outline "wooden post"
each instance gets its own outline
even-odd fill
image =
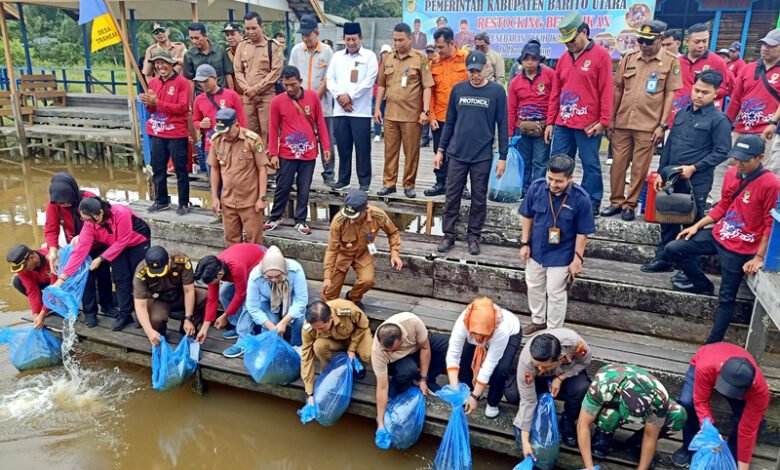
[[[136,96],[134,71],[142,85],[143,91],[147,90],[145,82],[140,72],[127,42],[127,19],[125,1],[120,1],[121,35],[123,46],[127,88],[127,92],[131,122],[131,131],[133,135],[134,159],[135,163],[139,167],[143,165],[143,151],[141,146],[140,133],[140,124],[138,116],[138,111],[136,103]],[[109,2],[105,3],[111,12]]]
[[[197,2],[196,0],[191,3],[191,8],[192,20],[193,22],[197,22],[199,21],[198,16],[197,6]]]
[[[0,3],[0,31],[2,34],[4,51],[11,95],[12,109],[20,154],[24,157],[28,157],[29,155],[25,133],[24,124],[21,112],[20,94],[18,92],[15,80],[15,74],[10,49],[10,42],[6,18],[6,7],[5,3]]]

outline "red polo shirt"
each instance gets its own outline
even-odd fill
[[[178,73],[174,73],[171,78],[163,82],[158,76],[149,81],[149,90],[154,91],[159,101],[155,107],[146,106],[147,110],[151,115],[146,124],[147,135],[169,139],[189,137],[188,124],[188,118],[190,109],[191,93],[191,86],[189,81]]]
[[[51,272],[48,261],[46,259],[46,250],[41,249],[36,251],[40,256],[41,263],[38,269],[34,271],[23,271],[16,274],[20,280],[26,291],[28,300],[32,313],[35,315],[46,309],[42,301],[42,290],[40,286],[53,284],[57,280],[57,276]]]
[[[605,49],[592,41],[575,61],[573,54],[565,52],[557,64],[548,109],[547,124],[554,124],[576,129],[583,129],[597,121],[605,127],[609,126],[613,101],[613,85],[612,62],[610,55]]]
[[[741,70],[748,64],[741,58],[736,59],[738,60],[731,61],[727,63],[727,69],[732,72],[733,77],[739,77]]]
[[[211,138],[213,134],[216,123],[216,114],[219,108],[231,108],[235,110],[237,115],[237,121],[242,128],[247,128],[247,121],[241,98],[235,91],[227,88],[220,87],[218,91],[212,96],[214,103],[209,99],[208,93],[204,92],[195,97],[193,104],[193,121],[195,128],[205,135],[205,149],[207,153],[211,146]],[[200,129],[201,120],[208,117],[211,123],[211,127],[207,129]]]
[[[740,399],[746,403],[738,427],[738,439],[737,458],[739,462],[750,463],[760,424],[769,405],[770,393],[767,383],[758,365],[752,356],[747,351],[740,347],[729,343],[722,342],[703,346],[696,353],[689,364],[695,368],[693,397],[694,405],[698,419],[702,422],[707,418],[715,422],[710,405],[710,400],[718,377],[725,362],[732,358],[747,358],[755,369],[756,373],[753,384]]]
[[[757,61],[744,66],[736,81],[736,85],[727,110],[727,115],[730,121],[734,122],[734,130],[739,133],[760,134],[768,124],[780,104],[778,100],[772,96],[765,86],[761,77],[756,77]],[[766,71],[766,78],[771,87],[780,95],[780,62]]]
[[[508,115],[509,137],[512,137],[518,120],[536,120],[547,121],[548,107],[553,84],[555,77],[555,72],[548,67],[540,65],[533,80],[529,79],[522,68],[512,81],[509,87],[508,96]]]
[[[270,109],[270,122],[269,126],[268,155],[287,159],[316,160],[319,152],[317,138],[312,127],[312,123],[316,126],[318,135],[324,149],[329,149],[330,145],[328,132],[319,96],[314,91],[302,89],[303,95],[298,101],[303,111],[310,117],[311,121],[295,106],[294,102],[287,93],[280,94],[272,99]]]
[[[718,71],[724,76],[716,98],[714,102],[716,108],[722,109],[722,100],[727,95],[732,83],[732,77],[728,69],[724,60],[716,54],[705,51],[704,55],[694,62],[689,59],[687,55],[680,55],[679,60],[683,82],[683,87],[675,92],[672,110],[669,117],[668,123],[669,127],[673,126],[674,117],[679,110],[685,108],[691,104],[691,93],[695,77],[695,73],[710,69]]]
[[[267,250],[264,246],[251,243],[238,243],[227,248],[216,257],[227,265],[229,273],[224,277],[222,281],[232,282],[235,287],[235,293],[230,303],[224,310],[227,315],[235,315],[244,303],[246,298],[248,277],[252,269],[261,262]],[[217,318],[217,308],[219,304],[219,281],[208,285],[207,301],[205,317],[205,321],[212,322]]]

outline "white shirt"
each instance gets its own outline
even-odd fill
[[[510,337],[520,332],[520,321],[513,313],[505,309],[500,309],[501,313],[497,321],[496,328],[493,334],[486,342],[487,355],[481,366],[476,380],[482,384],[487,385],[497,364],[502,358]],[[466,310],[464,310],[457,319],[451,333],[446,358],[447,369],[460,367],[462,351],[465,342],[476,346],[477,342],[469,332],[464,321]]]
[[[297,67],[300,73],[302,81],[302,88],[309,90],[316,91],[322,82],[326,77],[328,67],[333,55],[331,48],[327,45],[321,42],[318,43],[317,47],[313,53],[302,42],[295,45],[290,53],[289,64]],[[324,116],[329,117],[332,115],[332,101],[326,89],[326,91],[321,98],[321,102]]]
[[[378,64],[376,56],[372,51],[362,48],[354,55],[348,53],[346,49],[334,53],[328,70],[326,82],[328,90],[334,99],[333,116],[368,117],[373,117],[372,102],[373,88],[378,71]],[[353,111],[349,113],[344,110],[336,99],[340,94],[348,93],[351,98]],[[353,83],[352,78],[353,70],[357,70],[357,80]]]

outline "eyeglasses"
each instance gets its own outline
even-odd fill
[[[654,44],[657,39],[658,38],[648,39],[650,38],[637,37],[637,41],[639,44],[649,46]]]

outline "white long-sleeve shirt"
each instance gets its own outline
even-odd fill
[[[500,314],[493,334],[486,342],[487,355],[479,371],[477,382],[484,386],[488,384],[494,370],[498,363],[502,358],[510,337],[520,332],[520,321],[513,313],[505,309],[500,309]],[[469,332],[464,321],[466,310],[464,310],[457,319],[451,333],[446,358],[447,369],[459,369],[464,342],[477,346],[477,342]]]
[[[346,49],[334,53],[328,68],[326,81],[328,90],[334,99],[333,116],[364,117],[373,117],[372,102],[373,89],[378,71],[378,64],[376,56],[373,52],[362,47],[356,54],[349,54]],[[337,101],[337,96],[348,93],[352,101],[352,113],[346,112]],[[358,70],[356,81],[352,80],[354,70]]]

